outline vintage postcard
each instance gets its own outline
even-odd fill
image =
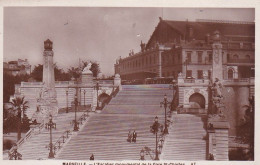
[[[229,3],[221,5],[217,3],[213,6],[204,0],[200,7],[193,3],[169,2],[161,2],[148,4],[144,1],[137,3],[132,2],[125,4],[112,1],[110,6],[104,2],[91,4],[89,1],[80,3],[50,3],[42,1],[38,3],[11,3],[7,1],[2,3],[2,25],[0,33],[3,43],[1,68],[2,76],[2,115],[1,119],[2,131],[2,160],[3,164],[16,163],[47,163],[67,165],[179,165],[218,164],[257,164],[257,111],[255,107],[257,100],[257,45],[257,23],[256,18],[259,3],[254,0],[251,5],[242,2],[235,5]]]

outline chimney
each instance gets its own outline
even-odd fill
[[[190,26],[188,30],[189,40],[192,40],[193,38],[193,28]]]
[[[142,40],[140,45],[141,47],[141,52],[144,52],[145,50],[145,43],[142,43]]]
[[[209,33],[205,36],[205,40],[206,44],[209,44],[210,42],[210,34]]]

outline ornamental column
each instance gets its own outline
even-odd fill
[[[48,98],[52,98],[56,99],[55,82],[54,72],[53,55],[52,47],[53,43],[48,38],[45,42],[44,40],[44,49],[43,56],[44,60],[43,67],[43,85],[47,90],[48,88],[48,93],[47,97],[46,95],[44,96]]]
[[[222,58],[222,45],[220,41],[221,41],[220,35],[219,31],[215,31],[214,33],[213,40],[212,48],[213,50],[213,54],[212,71],[212,81],[213,83],[216,79],[216,78],[220,80],[220,81],[223,80],[223,75]]]

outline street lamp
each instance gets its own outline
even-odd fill
[[[78,125],[76,117],[76,114],[78,106],[78,101],[77,96],[76,94],[74,99],[75,109],[75,114],[74,127],[74,131],[78,131]]]
[[[97,108],[95,109],[99,109],[98,98],[98,91],[100,86],[98,82],[98,80],[95,87],[97,91]]]
[[[68,89],[66,89],[66,113],[68,113]]]
[[[165,121],[164,134],[168,134],[168,129],[167,126],[168,128],[167,124],[167,120],[166,113],[167,105],[172,103],[168,102],[166,93],[164,96],[164,101],[160,102],[160,106],[161,108],[163,104],[165,111]]]
[[[85,88],[83,92],[84,96],[84,108],[85,106],[85,97],[86,91]]]
[[[159,130],[160,124],[158,121],[158,117],[156,115],[155,120],[152,126],[151,125],[151,129],[152,133],[156,134],[156,146],[155,155],[156,153],[155,158],[154,160],[159,160],[158,151],[158,145],[157,134]]]
[[[140,160],[145,160],[144,156],[144,152],[143,148],[140,152]]]
[[[48,158],[54,158],[53,146],[52,141],[52,128],[55,127],[56,127],[56,123],[53,123],[52,119],[52,115],[50,115],[49,118],[49,123],[48,121],[47,125],[50,130],[50,145],[49,143],[50,150]]]

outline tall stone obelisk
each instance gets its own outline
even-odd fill
[[[44,40],[44,49],[43,56],[44,60],[43,67],[43,80],[44,87],[48,89],[48,96],[44,96],[50,98],[54,98],[56,99],[55,82],[54,72],[53,55],[52,47],[53,43],[48,38],[45,42]]]
[[[222,53],[222,47],[220,33],[217,31],[214,32],[212,48],[213,50],[212,75],[212,79],[213,85],[211,86],[212,92],[212,104],[211,111],[215,113],[209,115],[208,120],[208,125],[212,125],[210,129],[208,129],[210,141],[214,138],[210,138],[210,136],[214,137],[215,141],[214,148],[216,149],[209,149],[209,154],[213,154],[214,160],[222,160],[227,161],[228,159],[229,147],[228,140],[229,142],[229,123],[226,116],[226,112],[227,110],[224,103],[223,98],[224,98],[222,92],[223,87],[222,82],[223,78]],[[212,146],[214,145],[209,145]]]
[[[54,67],[53,60],[53,56],[54,54],[52,48],[53,43],[48,38],[45,42],[44,40],[44,44],[43,61],[44,59],[43,66],[43,78],[42,83],[43,81],[43,86],[41,90],[41,94],[40,103],[41,109],[44,114],[45,118],[49,116],[50,114],[54,116],[57,115],[58,111],[58,106],[56,93],[55,86]]]

